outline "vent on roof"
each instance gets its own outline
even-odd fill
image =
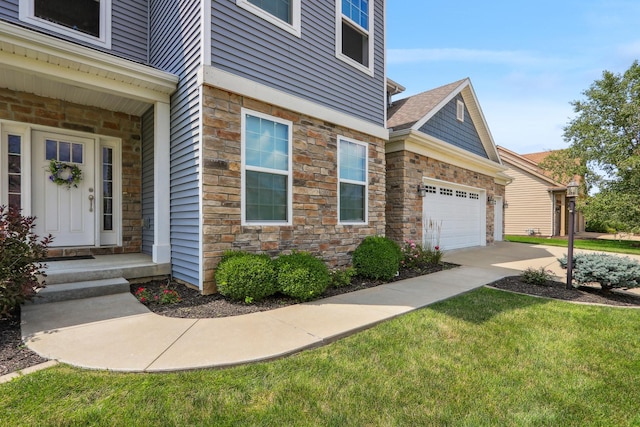
[[[464,102],[463,102],[459,100],[457,102],[457,110],[456,112],[457,120],[464,122],[464,113],[465,109]]]

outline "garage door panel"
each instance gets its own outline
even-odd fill
[[[423,217],[427,226],[431,220],[433,224],[441,226],[439,243],[444,250],[475,246],[484,245],[484,223],[486,214],[482,189],[470,189],[466,187],[437,183],[428,186],[429,190],[424,198],[423,205]],[[426,229],[424,244],[429,244],[430,238]]]

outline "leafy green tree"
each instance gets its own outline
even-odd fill
[[[581,201],[580,206],[588,220],[604,220],[619,223],[627,230],[640,230],[640,65],[636,60],[628,70],[621,74],[604,71],[601,79],[597,80],[583,93],[585,99],[571,102],[576,115],[564,129],[564,139],[569,143],[569,148],[550,155],[540,166],[552,172],[553,177],[560,182],[567,183],[572,175],[577,174],[585,177],[585,190],[596,187],[600,190],[593,196]]]

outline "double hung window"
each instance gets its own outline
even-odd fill
[[[246,10],[260,17],[300,38],[301,0],[236,0],[236,4]]]
[[[242,109],[242,155],[243,175],[242,224],[291,224],[292,209],[291,194],[291,178],[292,160],[291,156],[292,126],[291,122],[259,113]]]
[[[343,138],[339,138],[339,151],[338,155],[339,173],[339,221],[342,223],[363,223],[367,222],[367,177],[368,173],[367,158],[367,145],[361,142],[348,140]]]
[[[20,20],[36,26],[86,42],[108,48],[111,44],[111,0],[20,0]]]
[[[336,55],[340,58],[368,73],[373,74],[373,28],[374,24],[373,15],[373,0],[337,0],[336,15],[336,28],[337,38]]]

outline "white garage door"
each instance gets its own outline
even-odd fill
[[[424,244],[435,246],[437,237],[437,228],[440,228],[439,244],[442,250],[448,250],[474,246],[486,246],[486,206],[485,191],[477,188],[461,186],[438,181],[425,181],[427,191],[423,201],[423,220],[425,224]]]

